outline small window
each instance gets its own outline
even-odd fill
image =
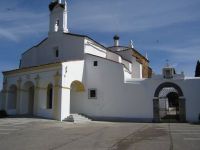
[[[94,61],[93,64],[93,66],[98,66],[98,61]]]
[[[56,53],[56,57],[59,57],[59,50],[57,48]]]
[[[53,85],[51,84],[49,84],[47,88],[47,109],[52,109],[53,105]]]
[[[59,20],[56,20],[56,23],[58,27],[59,25]]]
[[[59,20],[56,20],[55,25],[55,32],[58,32],[59,28]]]
[[[55,47],[54,50],[55,57],[57,57],[58,59],[59,55],[59,51],[58,47]]]
[[[96,89],[90,89],[88,90],[89,94],[89,99],[96,99],[97,98],[97,94]]]

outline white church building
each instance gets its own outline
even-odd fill
[[[111,47],[106,47],[89,37],[84,35],[70,33],[67,24],[67,3],[56,0],[49,4],[50,16],[50,20],[48,37],[22,54],[19,69],[3,72],[3,87],[0,98],[0,110],[4,110],[10,115],[33,115],[61,121],[73,114],[81,114],[89,117],[95,120],[114,120],[159,122],[170,116],[175,117],[178,121],[183,122],[187,121],[192,122],[198,122],[200,118],[200,78],[186,78],[183,73],[177,74],[174,68],[167,66],[163,69],[163,75],[154,75],[149,65],[149,60],[135,49],[131,43],[130,46],[119,46],[120,37],[116,35],[114,38],[114,45]]]

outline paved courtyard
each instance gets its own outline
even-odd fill
[[[120,123],[100,122],[96,122],[81,124],[76,124],[64,122],[60,122],[49,120],[42,119],[22,118],[9,118],[5,119],[0,119],[0,150],[200,150],[200,125],[182,124],[171,124],[165,123],[161,124],[141,123]]]

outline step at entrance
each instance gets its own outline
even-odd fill
[[[78,123],[85,123],[93,121],[92,120],[83,115],[79,114],[70,114],[70,116],[69,116],[65,119],[63,121],[71,122]]]

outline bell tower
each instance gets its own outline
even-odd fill
[[[65,1],[63,5],[62,0],[54,0],[49,4],[50,16],[49,33],[49,35],[55,33],[68,33],[68,28],[67,21],[68,17],[67,16],[67,4],[66,0]]]

